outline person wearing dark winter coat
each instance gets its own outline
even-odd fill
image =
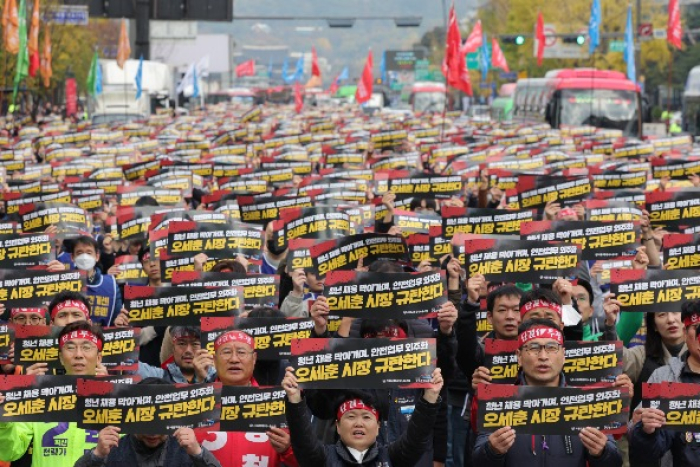
[[[440,403],[440,391],[443,385],[443,380],[439,367],[433,371],[430,387],[425,389],[408,424],[407,429],[398,439],[388,445],[377,444],[381,413],[368,398],[352,397],[343,401],[337,408],[336,427],[339,439],[336,444],[325,445],[314,436],[309,436],[312,432],[310,416],[294,373],[294,369],[289,367],[282,384],[287,395],[286,404],[286,416],[294,452],[300,467],[343,467],[347,466],[386,467],[413,467],[424,452],[431,448],[433,427]]]
[[[622,467],[622,458],[612,437],[607,436],[597,429],[589,427],[583,429],[579,435],[561,435],[537,436],[525,434],[518,434],[511,426],[505,426],[491,433],[478,433],[473,453],[473,464],[481,467]],[[564,338],[560,327],[547,319],[532,319],[521,324],[519,331],[518,362],[522,371],[519,384],[544,387],[558,387],[566,385],[563,372],[564,360]],[[625,385],[631,387],[630,381],[625,381]]]

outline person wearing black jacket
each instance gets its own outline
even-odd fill
[[[443,384],[442,375],[438,367],[432,373],[431,387],[425,389],[408,424],[406,431],[396,440],[388,445],[380,445],[377,441],[379,431],[380,413],[371,402],[366,399],[353,397],[345,400],[337,407],[336,424],[339,440],[334,444],[325,445],[316,438],[309,435],[311,428],[310,414],[297,383],[293,368],[288,367],[282,385],[287,395],[286,402],[286,416],[293,449],[300,467],[339,467],[352,466],[413,467],[432,443],[432,432],[440,402],[440,394]]]

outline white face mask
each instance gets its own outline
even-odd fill
[[[79,270],[88,271],[92,271],[96,264],[96,260],[91,254],[84,253],[74,258],[74,263]]]

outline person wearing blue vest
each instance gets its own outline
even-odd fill
[[[90,305],[92,322],[107,326],[112,326],[119,315],[123,305],[121,293],[114,277],[103,273],[96,265],[99,259],[99,250],[97,242],[91,236],[81,236],[74,239],[71,258],[75,268],[87,272],[87,288],[86,295]],[[57,271],[64,270],[65,266],[57,261],[53,261],[48,264],[48,271]]]

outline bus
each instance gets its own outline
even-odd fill
[[[640,122],[644,113],[640,114],[643,109],[639,86],[626,78],[622,72],[585,68],[583,69],[564,69],[551,72],[544,78],[519,80],[516,87],[514,102],[514,119],[528,121],[543,121],[549,123],[552,127],[589,125],[604,128],[621,129],[625,135],[640,136]]]

